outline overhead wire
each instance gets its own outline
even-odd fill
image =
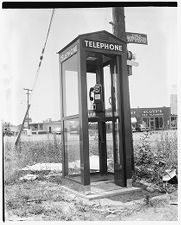
[[[34,91],[36,85],[40,70],[43,58],[43,57],[47,43],[51,27],[55,11],[55,10],[54,8],[51,15],[51,19],[50,20],[48,29],[45,41],[41,54],[40,58],[40,62],[39,62],[35,77],[31,91],[30,100],[32,100],[32,98]],[[31,104],[29,104],[26,111],[23,121],[21,125],[21,127],[15,142],[15,145],[17,145],[19,141],[21,134],[24,124],[25,120],[29,110]]]
[[[33,92],[35,88],[39,74],[41,66],[43,59],[43,57],[47,43],[51,27],[52,24],[55,11],[55,9],[52,10],[51,18],[50,20],[48,29],[44,45],[42,49],[42,53],[41,54],[40,59],[36,73],[32,88],[31,95],[30,94],[30,99],[32,99]]]

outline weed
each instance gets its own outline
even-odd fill
[[[148,182],[152,182],[158,185],[163,185],[162,180],[162,174],[163,176],[165,170],[167,169],[171,169],[176,168],[177,170],[177,135],[176,131],[174,132],[167,131],[162,133],[160,140],[156,140],[156,145],[151,145],[150,139],[152,138],[152,133],[145,133],[138,144],[134,146],[135,174],[136,179],[144,179],[148,181]]]
[[[56,139],[56,136],[54,136],[53,140],[31,141],[20,141],[18,145],[15,147],[12,143],[7,141],[5,144],[5,158],[4,156],[5,166],[4,172],[5,178],[5,183],[7,184],[13,182],[18,179],[18,177],[22,174],[19,170],[28,165],[33,165],[37,163],[61,163],[62,161],[62,146],[59,140]]]
[[[151,148],[149,140],[151,133],[146,132],[145,134],[144,132],[144,136],[140,139],[140,143],[139,143],[135,152],[135,159],[136,165],[145,165],[150,164],[152,163],[154,159],[154,155],[152,151],[151,152]]]
[[[169,168],[177,168],[178,160],[177,152],[178,146],[177,139],[177,135],[176,131],[175,131],[171,133],[167,132],[161,135],[161,139],[159,142],[157,139],[157,154],[159,154],[159,160],[164,162],[167,166]]]

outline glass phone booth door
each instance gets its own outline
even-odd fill
[[[87,96],[88,115],[89,143],[89,148],[90,170],[91,180],[101,179],[104,180],[109,179],[107,180],[113,179],[116,185],[125,186],[125,181],[122,175],[122,164],[119,150],[119,146],[118,117],[118,91],[117,87],[118,83],[117,62],[117,56],[113,55],[108,55],[104,54],[87,52],[86,55]],[[100,91],[96,90],[100,88]]]

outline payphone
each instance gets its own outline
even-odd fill
[[[90,88],[89,93],[90,102],[91,101],[93,101],[93,109],[96,113],[103,112],[105,110],[104,105],[103,98],[102,89],[102,85],[100,84],[96,84],[95,86]],[[92,91],[94,95],[93,96],[92,98]]]

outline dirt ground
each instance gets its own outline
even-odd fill
[[[16,182],[5,185],[5,220],[8,221],[50,221],[116,221],[140,220],[149,221],[177,221],[178,216],[177,195],[177,190],[171,194],[150,193],[144,190],[129,194],[117,196],[96,200],[89,201],[76,196],[61,187],[64,183],[60,177],[53,175],[47,179],[43,176],[37,180],[31,181],[23,181],[17,180]],[[145,197],[149,195],[149,200]]]
[[[89,201],[76,196],[62,188],[64,184],[71,186],[71,184],[68,184],[61,178],[60,173],[46,170],[44,171],[23,171],[21,166],[15,163],[14,151],[10,152],[6,151],[5,158],[5,163],[6,169],[5,171],[6,181],[4,185],[5,215],[5,221],[20,221],[80,221],[137,221],[178,221],[178,204],[177,191],[175,191],[170,194],[165,194],[157,192],[151,193],[142,188],[142,191],[96,200]],[[20,180],[19,178],[29,173],[30,172],[39,177],[32,181]],[[161,137],[161,133],[156,133],[151,136],[151,142],[153,146],[157,139]],[[135,142],[139,142],[140,138],[142,134],[136,132],[133,136]],[[10,144],[13,144],[14,137],[10,137]],[[51,154],[47,160],[47,161],[54,162],[49,160],[53,158]],[[34,136],[37,138],[42,138],[46,136]],[[76,190],[81,190],[78,186]],[[38,151],[42,155],[42,151]]]

